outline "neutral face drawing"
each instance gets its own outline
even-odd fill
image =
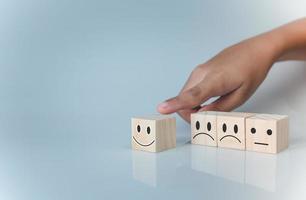
[[[289,120],[288,116],[284,115],[266,114],[258,114],[246,119],[246,149],[249,151],[253,151],[267,153],[271,153],[275,154],[287,148],[289,144]]]
[[[273,120],[257,118],[254,117],[247,120],[246,127],[246,149],[248,150],[261,152],[272,153],[276,153],[277,151],[277,122]]]
[[[270,140],[266,137],[259,137],[256,142],[256,139],[254,142],[255,145],[261,145],[268,146],[270,142],[271,141],[267,141]],[[272,129],[268,128],[267,130],[262,133],[258,133],[256,128],[254,127],[253,127],[249,130],[250,132],[250,133],[254,135],[257,131],[257,134],[268,134],[266,135],[271,136],[273,133]]]

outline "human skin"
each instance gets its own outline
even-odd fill
[[[206,62],[195,67],[179,94],[175,97],[169,99],[158,105],[157,110],[162,114],[168,114],[176,112],[184,119],[190,123],[190,114],[195,112],[212,110],[219,111],[230,111],[238,107],[248,100],[264,80],[273,64],[277,62],[291,60],[306,60],[306,17],[295,21],[254,37],[244,40],[223,50],[215,56]],[[205,102],[212,97],[220,97],[215,101],[205,106]]]

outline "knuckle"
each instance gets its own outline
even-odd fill
[[[245,85],[239,88],[239,93],[240,99],[248,98],[252,93],[254,89],[250,89],[252,88],[250,87],[246,84]]]
[[[201,97],[201,89],[197,86],[189,90],[189,92],[188,92],[190,97],[192,98],[190,99],[196,99]]]
[[[185,105],[188,106],[194,106],[198,104],[201,100],[201,91],[196,85],[196,87],[189,89],[191,90],[186,91],[186,93],[182,94],[179,96],[178,97],[178,101],[179,101]]]
[[[202,63],[204,64],[200,64],[196,66],[196,69],[202,70],[206,70],[210,67],[207,66],[210,66],[206,63]]]
[[[197,65],[192,71],[191,74],[193,75],[197,75],[202,74],[206,72],[208,68],[207,69],[207,65],[203,64],[199,64],[201,65]]]

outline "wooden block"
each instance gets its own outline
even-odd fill
[[[288,141],[289,123],[288,116],[279,115],[263,114],[258,114],[251,117],[246,120],[246,149],[250,151],[254,151],[268,153],[277,153],[284,149],[288,148]]]
[[[204,145],[211,146],[217,146],[217,119],[216,112],[212,112],[206,111],[208,112],[200,112],[191,114],[191,143],[194,144]]]
[[[157,152],[176,147],[176,123],[175,118],[169,115],[152,115],[154,116],[140,117],[132,118],[132,148],[136,150],[148,151],[151,152]]]
[[[217,115],[217,126],[218,146],[220,147],[236,149],[245,150],[245,124],[246,120],[245,119],[255,114],[250,113],[228,112],[218,112]]]

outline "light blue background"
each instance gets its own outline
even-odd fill
[[[177,94],[192,69],[229,45],[305,15],[306,11],[306,2],[302,0],[280,1],[265,0],[251,1],[236,0],[228,1],[193,0],[189,1],[135,0],[119,1],[81,0],[0,0],[0,199],[10,200],[115,199],[287,199],[305,199],[306,169],[305,113],[306,109],[306,71],[304,63],[284,63],[275,65],[267,79],[254,96],[239,111],[286,114],[290,116],[290,148],[277,156],[189,145],[190,126],[177,117],[178,148],[157,154],[130,151],[130,117],[155,113],[156,106],[160,101]]]

